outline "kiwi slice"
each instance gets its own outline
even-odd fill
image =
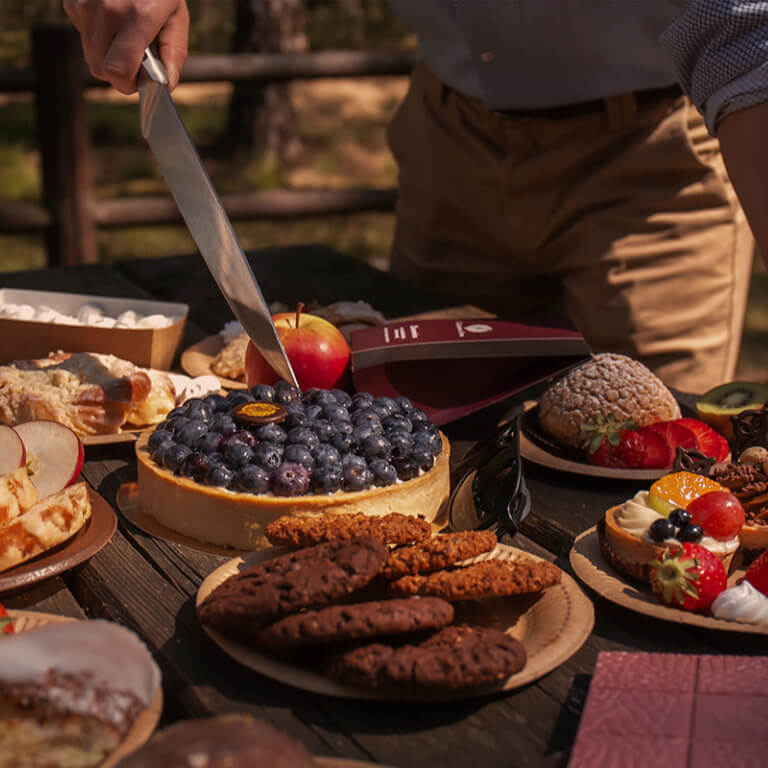
[[[768,402],[768,384],[737,381],[724,384],[709,390],[697,401],[696,406],[698,418],[711,426],[723,435],[729,440],[734,440],[734,434],[730,417],[745,410],[758,409]]]

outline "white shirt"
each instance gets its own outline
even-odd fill
[[[620,93],[667,86],[678,80],[706,118],[711,131],[726,113],[768,99],[768,2],[761,0],[389,0],[398,18],[418,35],[422,57],[440,79],[453,88],[483,101],[492,110],[534,109],[592,100]]]

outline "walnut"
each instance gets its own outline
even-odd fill
[[[676,419],[681,417],[678,403],[663,382],[644,365],[626,356],[612,353],[597,354],[588,362],[570,372],[545,391],[539,401],[540,413],[539,417],[542,428],[559,443],[579,448],[584,446],[588,434],[582,426],[604,423],[611,416],[618,422],[633,420],[638,427],[659,421]]]

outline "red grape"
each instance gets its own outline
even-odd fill
[[[745,522],[745,514],[741,503],[733,494],[725,491],[711,491],[698,497],[689,503],[686,509],[690,514],[693,522],[699,525],[705,535],[723,541],[731,539],[738,534]]]

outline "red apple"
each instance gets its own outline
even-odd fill
[[[12,472],[25,464],[25,449],[22,439],[12,427],[4,425],[0,425],[0,475]]]
[[[82,443],[74,431],[57,422],[45,420],[35,420],[18,425],[14,428],[23,441],[26,453],[27,470],[40,498],[60,491],[75,482],[82,468],[84,453]]]
[[[303,305],[299,304],[296,313],[276,313],[272,318],[301,389],[320,388],[326,389],[339,388],[348,388],[351,351],[343,335],[333,324],[322,318],[308,313],[302,313]],[[252,342],[248,343],[246,354],[246,380],[248,388],[258,383],[272,385],[280,378],[266,361]]]

